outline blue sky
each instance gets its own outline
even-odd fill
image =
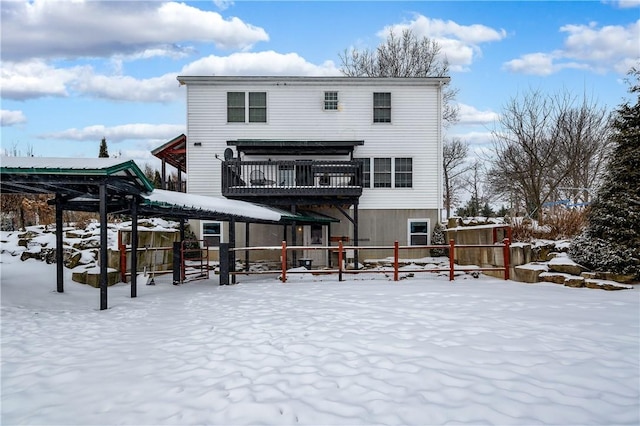
[[[512,98],[535,88],[547,94],[567,90],[580,98],[583,94],[612,110],[628,97],[625,73],[640,61],[640,0],[610,1],[537,1],[357,2],[329,1],[234,1],[165,2],[161,1],[16,1],[1,1],[1,153],[32,153],[37,156],[97,157],[101,138],[106,137],[110,153],[158,166],[149,151],[186,131],[185,87],[178,87],[177,75],[340,75],[340,54],[350,48],[374,48],[384,40],[389,30],[411,29],[416,35],[436,39],[450,62],[452,85],[459,90],[460,123],[448,128],[446,137],[458,137],[470,143],[474,153],[485,150],[490,143],[490,131],[503,106]]]

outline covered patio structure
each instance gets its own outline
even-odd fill
[[[49,202],[55,206],[57,291],[64,292],[63,266],[63,211],[83,211],[99,213],[100,229],[100,248],[99,257],[100,279],[100,310],[107,309],[107,251],[108,247],[107,230],[107,214],[130,214],[132,221],[132,254],[131,265],[132,271],[137,271],[137,221],[139,217],[161,216],[181,220],[181,240],[184,240],[184,222],[188,219],[202,219],[234,222],[284,224],[291,223],[302,218],[266,207],[243,201],[194,195],[155,189],[134,161],[108,158],[54,158],[32,157],[2,157],[0,172],[0,189],[2,193],[51,194],[55,196]],[[131,274],[131,297],[137,297],[137,286],[136,273]],[[234,242],[232,234],[228,240]]]

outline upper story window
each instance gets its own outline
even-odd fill
[[[247,117],[249,122],[266,122],[267,113],[266,92],[227,92],[227,122],[231,123],[240,122],[240,123],[247,122]]]
[[[374,188],[391,188],[391,179],[392,175],[391,168],[391,158],[374,158]]]
[[[227,122],[245,122],[245,92],[227,92]]]
[[[336,91],[326,91],[328,92],[324,92],[324,110],[335,111],[339,110],[338,109],[338,92]]]
[[[267,115],[266,92],[249,92],[249,122],[266,122]]]
[[[373,93],[373,123],[391,123],[391,93],[385,92],[378,93]]]
[[[412,188],[412,158],[395,158],[395,188]]]

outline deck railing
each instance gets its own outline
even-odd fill
[[[252,161],[231,160],[222,162],[222,195],[228,196],[360,196],[362,192],[362,164],[358,161],[324,161],[302,160]]]

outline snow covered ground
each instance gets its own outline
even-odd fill
[[[55,266],[34,260],[21,261],[5,252],[1,256],[2,425],[87,425],[243,425],[463,424],[636,425],[640,423],[640,289],[608,292],[546,284],[531,285],[489,278],[458,277],[455,282],[425,272],[395,283],[381,274],[353,277],[338,283],[335,276],[292,275],[285,285],[272,276],[240,277],[237,286],[217,286],[217,277],[173,287],[170,276],[156,277],[156,286],[139,286],[138,299],[129,298],[130,288],[122,283],[109,288],[109,310],[99,311],[99,290],[72,281],[67,270],[64,293],[55,293]]]

